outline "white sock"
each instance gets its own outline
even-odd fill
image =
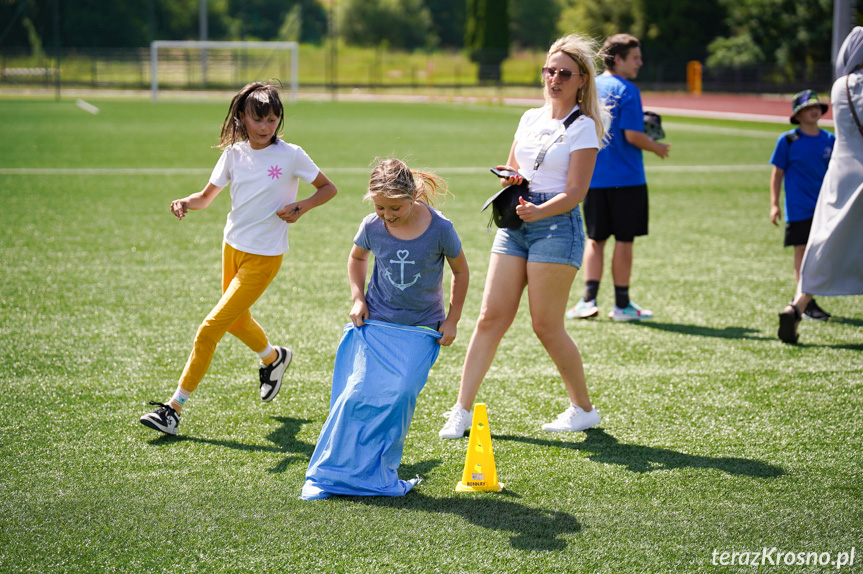
[[[263,359],[271,355],[271,353],[275,350],[269,342],[267,346],[263,351],[257,353],[260,358]]]
[[[178,387],[174,394],[169,402],[176,404],[183,408],[190,395],[191,394],[181,389],[178,385]]]

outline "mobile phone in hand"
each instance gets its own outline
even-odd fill
[[[509,170],[503,169],[498,169],[496,166],[490,169],[491,172],[501,178],[507,178],[521,175],[516,171]]]

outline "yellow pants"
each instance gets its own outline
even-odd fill
[[[182,389],[189,393],[195,390],[209,367],[217,344],[227,331],[235,336],[256,353],[264,351],[268,345],[268,340],[264,331],[251,315],[250,308],[263,293],[277,274],[284,256],[264,256],[245,253],[237,250],[225,243],[222,256],[222,297],[200,326],[195,337],[194,346],[179,382]]]

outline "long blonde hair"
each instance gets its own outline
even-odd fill
[[[597,137],[601,148],[606,141],[605,117],[610,114],[602,101],[600,101],[596,85],[596,68],[595,61],[598,57],[596,43],[589,38],[575,34],[570,34],[555,41],[548,50],[547,59],[558,52],[566,54],[575,62],[581,73],[587,75],[587,80],[576,96],[577,102],[583,114],[594,120]],[[548,101],[548,86],[543,79],[545,97]]]
[[[372,171],[367,192],[363,198],[364,201],[369,201],[378,196],[390,199],[407,199],[411,201],[421,201],[431,206],[433,198],[450,194],[446,186],[446,181],[435,174],[412,170],[403,162],[395,158],[385,159],[375,159],[377,164]]]

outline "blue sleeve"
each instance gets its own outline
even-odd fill
[[[787,171],[788,159],[788,144],[784,133],[778,137],[775,149],[769,163],[784,171]]]
[[[462,244],[452,222],[446,220],[445,230],[442,237],[442,251],[445,256],[452,259],[453,258],[458,257],[462,250]]]
[[[354,242],[357,246],[368,251],[371,251],[371,247],[369,239],[367,232],[367,222],[365,218],[364,218],[359,227],[357,234],[355,235]]]
[[[639,92],[637,88],[631,87],[626,89],[622,95],[620,102],[620,128],[626,130],[644,132],[644,115]]]

